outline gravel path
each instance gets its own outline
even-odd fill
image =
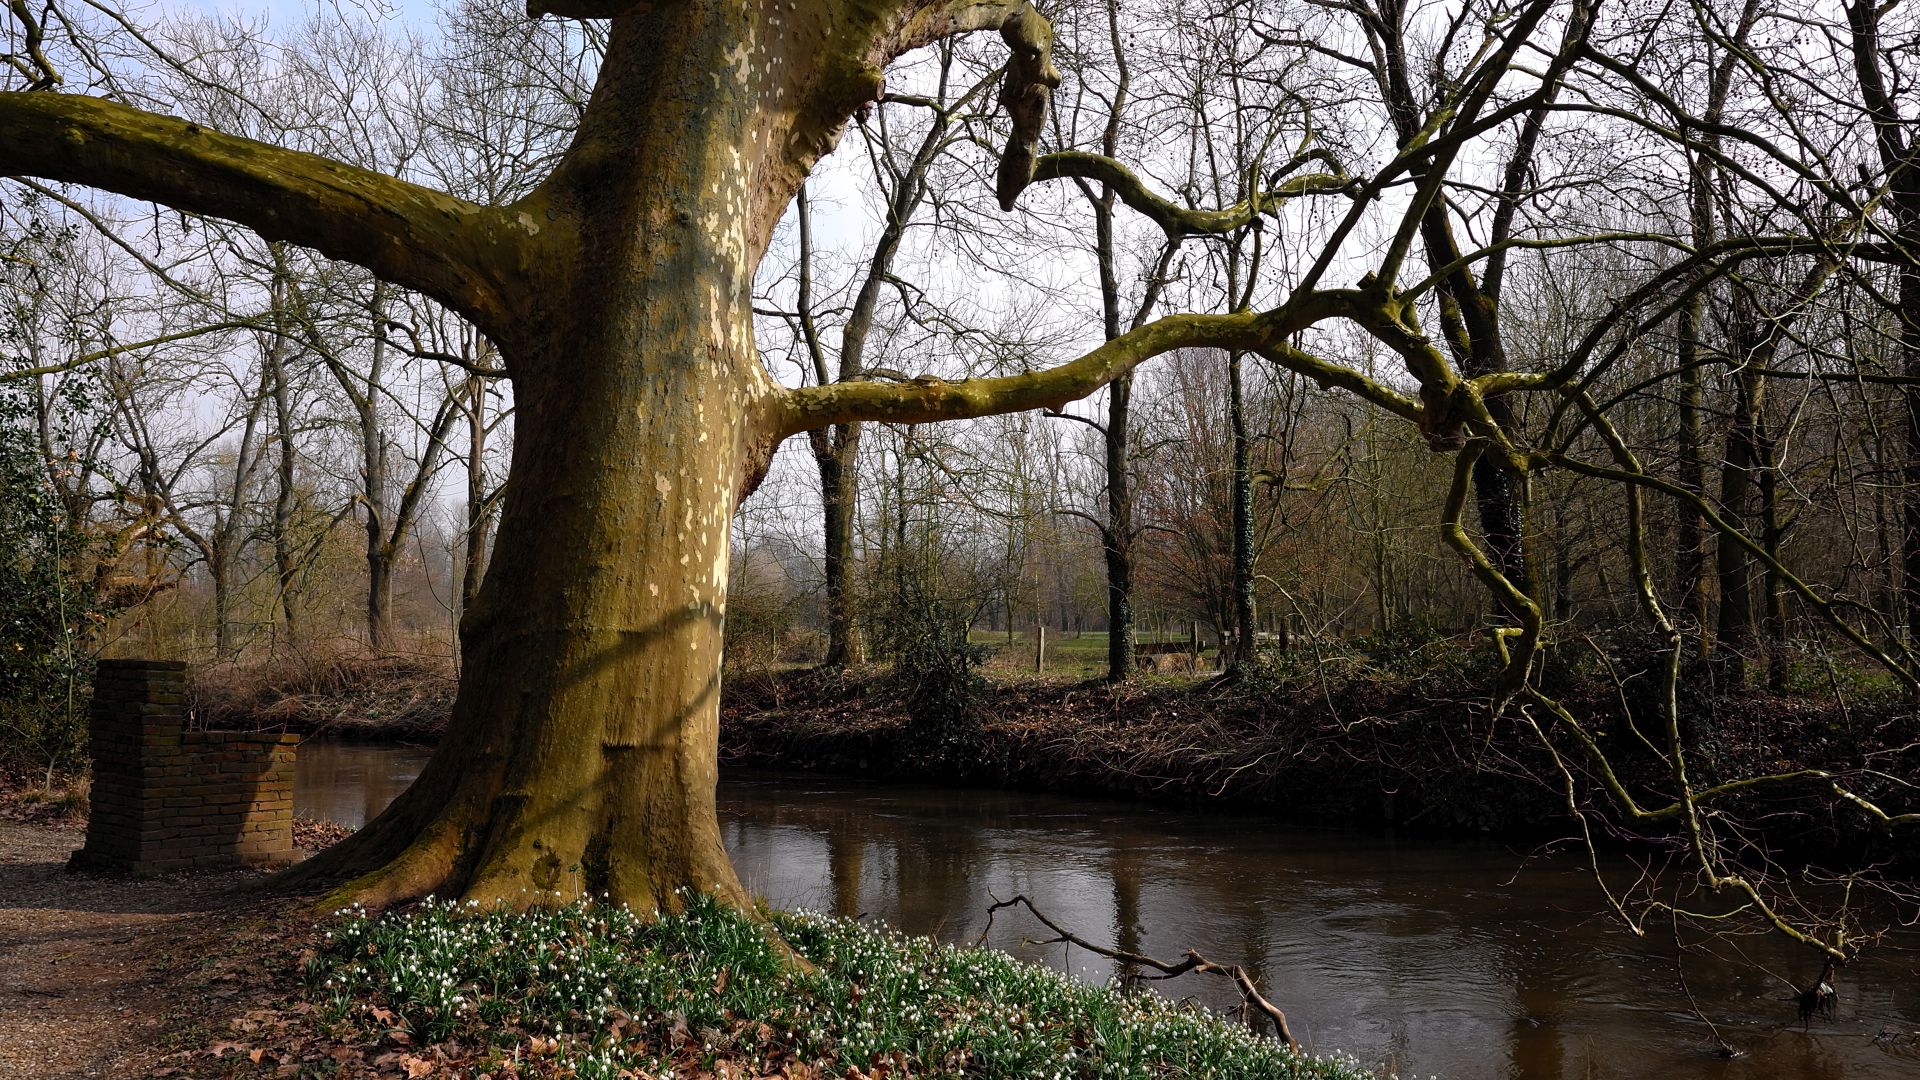
[[[185,873],[139,879],[65,871],[66,858],[83,841],[82,827],[0,821],[0,1078],[82,1078],[139,1076],[159,1055],[193,1037],[190,1005],[220,1011],[246,990],[236,982],[195,990],[196,1002],[183,1001],[179,989],[225,943],[224,929],[261,901],[250,889],[262,876],[249,870]]]

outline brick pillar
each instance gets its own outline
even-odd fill
[[[291,793],[295,736],[267,733],[183,732],[186,666],[175,661],[103,660],[98,663],[89,726],[94,764],[86,845],[69,860],[72,868],[108,868],[143,873],[202,866],[286,864],[295,858],[291,835]]]
[[[185,663],[135,660],[99,660],[88,722],[93,766],[86,845],[72,857],[71,866],[135,868],[141,861],[143,842],[161,832],[160,808],[149,804],[147,794],[159,771],[177,755],[184,721]]]

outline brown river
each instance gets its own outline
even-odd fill
[[[1572,857],[1537,858],[1501,846],[1281,827],[1251,816],[1047,795],[898,786],[790,775],[728,773],[718,791],[723,836],[744,884],[776,906],[824,909],[954,941],[977,939],[991,900],[1021,893],[1078,935],[1167,959],[1193,947],[1215,960],[1249,965],[1310,1049],[1346,1051],[1384,1074],[1441,1078],[1807,1080],[1920,1078],[1920,937],[1910,935],[1841,973],[1837,1013],[1803,1029],[1786,998],[1819,967],[1809,956],[1763,934],[1716,945],[1720,957],[1689,947],[1684,974],[1700,1009],[1745,1056],[1729,1061],[1716,1056],[1675,977],[1676,950],[1669,925],[1637,940],[1607,916],[1586,864]],[[427,750],[311,741],[297,755],[296,813],[357,827],[403,789],[425,761]],[[1051,936],[1028,916],[1002,912],[989,943],[1099,982],[1115,974],[1112,963],[1078,950],[1027,945],[1024,938]],[[1159,989],[1225,1007],[1238,1001],[1223,980],[1188,978]]]

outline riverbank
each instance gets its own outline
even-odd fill
[[[1477,653],[1443,650],[1396,666],[1337,659],[1225,685],[1206,676],[1149,676],[1120,687],[1068,677],[1034,677],[993,670],[975,686],[960,722],[934,733],[914,720],[913,694],[881,667],[839,672],[798,669],[730,670],[723,694],[720,750],[722,763],[883,779],[1089,794],[1247,808],[1288,822],[1396,829],[1442,836],[1490,836],[1519,843],[1564,836],[1574,827],[1561,778],[1539,740],[1510,716],[1496,724],[1489,717]],[[1920,776],[1920,714],[1891,698],[1709,693],[1690,683],[1683,704],[1693,781],[1703,787],[1734,777],[1822,768],[1847,776],[1852,789],[1892,811],[1911,807],[1903,777]],[[433,662],[400,657],[334,658],[201,674],[196,711],[211,726],[282,728],[315,736],[430,743],[443,731],[456,684],[452,674]],[[1812,852],[1826,863],[1920,871],[1920,854],[1810,780],[1721,805],[1767,821],[1767,839],[1789,858]],[[1664,761],[1642,749],[1622,702],[1649,716],[1638,686],[1591,679],[1555,688],[1606,745],[1625,784],[1656,806],[1669,798]]]
[[[1439,836],[1486,836],[1519,842],[1565,836],[1573,826],[1562,778],[1534,733],[1511,720],[1493,723],[1479,683],[1443,668],[1403,675],[1375,672],[1318,680],[1251,680],[1235,685],[1195,679],[1144,679],[1126,686],[1033,679],[984,682],[970,710],[972,723],[932,741],[916,722],[911,693],[880,672],[857,675],[799,671],[735,680],[724,698],[720,756],[725,763],[890,779],[1084,793],[1246,808],[1292,823],[1387,828]],[[1839,707],[1804,698],[1752,694],[1688,700],[1692,779],[1701,788],[1735,777],[1821,768],[1841,774],[1865,797],[1904,807],[1911,799],[1902,777],[1920,775],[1920,718],[1897,705]],[[1818,780],[1719,804],[1766,822],[1766,837],[1784,856],[1817,856],[1831,866],[1876,864],[1908,873],[1920,871],[1914,848],[1851,807],[1837,806]],[[1622,713],[1617,689],[1597,686],[1565,690],[1569,707],[1589,721],[1628,787],[1650,806],[1667,801],[1664,760],[1633,748],[1638,736]],[[1579,771],[1577,750],[1562,749]],[[1586,806],[1604,820],[1610,808]]]

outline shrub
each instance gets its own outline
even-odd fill
[[[77,767],[85,755],[85,702],[92,675],[95,636],[112,610],[95,583],[99,544],[69,512],[56,491],[35,430],[37,403],[21,385],[0,384],[0,727],[11,736],[0,743],[16,765],[44,768],[48,774]]]
[[[889,597],[881,638],[881,647],[895,658],[895,680],[903,692],[909,718],[908,751],[935,761],[948,760],[975,744],[979,731],[977,707],[986,683],[980,671],[989,649],[970,641],[971,608],[941,596],[917,575],[903,575],[893,596]]]

